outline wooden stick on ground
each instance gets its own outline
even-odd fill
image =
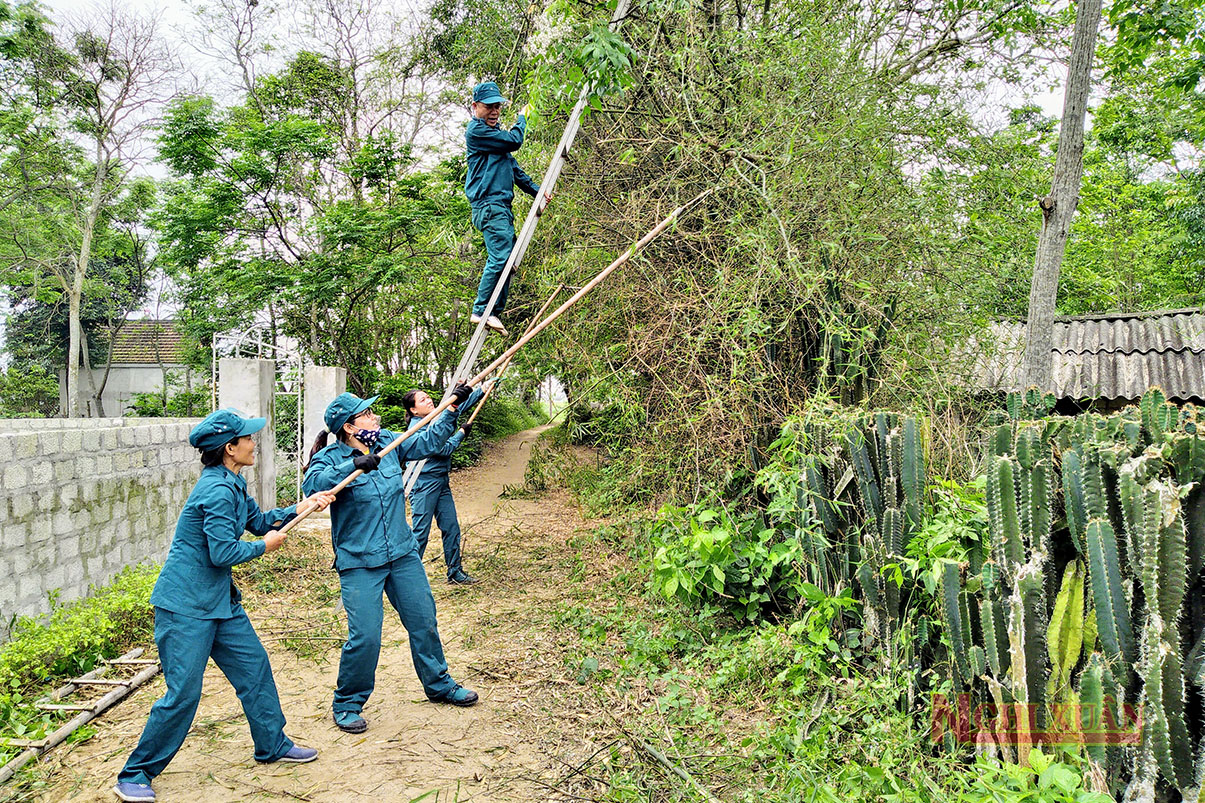
[[[131,693],[139,686],[159,673],[160,667],[157,661],[153,666],[148,666],[131,679],[128,686],[116,688],[95,702],[90,709],[81,713],[48,735],[41,746],[28,748],[0,768],[0,783],[7,781],[23,766],[64,741],[77,729],[99,715]],[[141,648],[126,654],[123,658],[133,658],[142,652]],[[62,699],[55,696],[61,689],[50,695],[55,699]],[[103,671],[106,667],[102,667],[95,672]],[[71,689],[77,688],[73,683]]]
[[[470,386],[477,385],[509,360],[525,345],[597,286],[673,223],[687,209],[712,192],[714,188],[704,191],[689,202],[677,208],[547,317],[532,328],[501,355],[475,376],[464,383]],[[378,453],[383,456],[399,446],[449,408],[454,402],[454,397],[450,397],[438,405],[422,419]],[[316,508],[310,507],[283,526],[279,532],[286,533],[310,515]],[[364,472],[356,469],[329,491],[337,494]]]

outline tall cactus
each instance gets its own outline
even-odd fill
[[[1061,467],[1064,493],[1065,511],[1068,528],[1075,546],[1080,555],[1086,555],[1085,538],[1085,531],[1087,523],[1087,511],[1084,494],[1082,460],[1081,453],[1075,448],[1063,452]]]
[[[1162,772],[1178,789],[1185,790],[1192,786],[1194,781],[1192,740],[1184,717],[1184,702],[1185,692],[1180,660],[1176,649],[1164,641],[1159,641],[1152,651],[1144,680],[1144,691],[1148,704],[1143,726],[1148,731],[1155,757]]]
[[[989,517],[994,530],[992,541],[992,556],[1004,577],[1010,585],[1015,579],[1020,566],[1025,560],[1025,549],[1022,540],[1015,477],[1016,462],[1011,457],[998,457],[990,467],[987,482],[987,500],[989,508]]]
[[[1104,722],[1112,717],[1106,717],[1105,672],[1105,663],[1100,653],[1092,653],[1081,676],[1080,694],[1081,714],[1081,730],[1085,732],[1085,740],[1089,757],[1102,769],[1108,761],[1104,732]]]
[[[941,562],[942,600],[942,609],[946,623],[948,636],[955,664],[959,676],[965,684],[970,684],[973,679],[968,647],[970,622],[963,617],[963,605],[961,600],[962,588],[959,565],[953,561],[946,560]]]
[[[1117,553],[1116,536],[1111,524],[1106,520],[1094,519],[1087,524],[1086,533],[1089,561],[1089,570],[1097,619],[1098,634],[1105,649],[1106,656],[1112,661],[1123,661],[1127,667],[1132,667],[1136,658],[1129,606],[1122,589],[1122,579]]]
[[[1084,636],[1084,591],[1085,581],[1082,564],[1077,559],[1068,564],[1063,576],[1060,590],[1056,599],[1047,634],[1047,646],[1051,669],[1050,679],[1047,689],[1047,698],[1053,702],[1062,699],[1070,689],[1070,678],[1072,670],[1079,660]]]
[[[1018,571],[1015,590],[1009,601],[1009,625],[1012,693],[1018,702],[1029,705],[1037,724],[1041,725],[1044,720],[1046,673],[1045,669],[1046,649],[1045,643],[1046,621],[1043,579],[1040,566],[1029,562]]]

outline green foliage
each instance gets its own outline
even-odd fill
[[[55,722],[54,714],[37,710],[31,705],[41,692],[67,678],[75,677],[93,670],[102,659],[116,657],[135,645],[149,641],[153,631],[153,615],[149,600],[158,572],[158,567],[141,565],[125,569],[107,586],[93,590],[92,596],[70,604],[55,604],[51,613],[42,617],[19,617],[11,625],[9,640],[0,646],[0,733],[28,738],[40,738]],[[0,747],[0,760],[5,760],[16,749]]]
[[[212,411],[212,390],[207,383],[198,384],[190,388],[181,388],[179,379],[169,371],[165,390],[162,386],[154,392],[134,394],[129,401],[126,415],[138,417],[203,417]],[[278,430],[280,425],[278,416]]]
[[[0,375],[0,418],[45,417],[52,416],[58,411],[59,397],[59,384],[57,378],[42,365],[34,364],[21,368],[11,367]]]
[[[653,583],[665,596],[696,604],[710,602],[722,604],[729,599],[743,618],[756,621],[768,610],[785,609],[802,601],[806,591],[817,590],[800,581],[792,567],[799,554],[799,543],[780,539],[775,530],[761,526],[756,516],[733,516],[726,509],[696,506],[689,508],[662,508],[652,526],[650,536],[656,547],[653,560]]]
[[[1028,767],[1011,764],[1000,765],[984,760],[976,765],[976,779],[968,788],[950,799],[959,803],[996,803],[1003,800],[1014,801],[1031,801],[1035,803],[1111,803],[1113,797],[1090,789],[1084,780],[1081,769],[1075,765],[1055,760],[1039,750],[1030,751]]]
[[[112,657],[148,636],[152,621],[149,597],[158,573],[158,567],[142,565],[123,570],[109,585],[95,590],[91,596],[72,604],[58,604],[47,617],[19,617],[12,625],[9,639],[0,648],[0,674],[12,688],[23,689],[47,680],[82,674],[91,670],[99,659]]]

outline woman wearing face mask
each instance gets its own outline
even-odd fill
[[[385,456],[378,453],[400,436],[384,428],[370,407],[377,397],[362,399],[348,392],[337,397],[325,410],[326,430],[316,439],[302,487],[309,493],[332,488],[357,469],[364,472],[339,493],[331,507],[332,538],[343,603],[348,619],[348,638],[343,648],[332,709],[335,725],[349,733],[362,733],[368,726],[360,712],[373,691],[383,623],[382,593],[387,597],[408,633],[413,663],[429,700],[466,707],[477,702],[478,694],[457,684],[449,675],[437,626],[435,604],[413,534],[406,522],[401,468],[406,460],[421,459],[437,451],[454,431],[460,404],[470,397],[472,389],[462,384],[454,390],[455,404],[422,430]],[[326,445],[328,432],[336,434],[337,442]]]
[[[440,529],[448,583],[454,585],[471,585],[478,581],[463,570],[460,550],[461,534],[449,480],[451,455],[471,430],[471,422],[458,429],[436,453],[426,459],[409,492],[411,511],[411,527],[417,542],[420,557],[424,557],[433,519]],[[407,392],[403,397],[403,404],[410,416],[409,426],[434,410],[435,402],[426,392],[416,389]],[[463,412],[474,407],[495,380],[489,380],[474,392],[459,409]]]

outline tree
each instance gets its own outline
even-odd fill
[[[9,85],[10,121],[17,130],[3,170],[16,200],[4,210],[10,269],[36,272],[58,285],[66,297],[68,310],[67,385],[67,416],[79,415],[79,368],[89,362],[80,315],[97,248],[119,205],[129,201],[131,176],[158,106],[168,97],[176,62],[158,36],[155,18],[135,16],[113,4],[54,31],[43,18],[4,52],[18,78]]]
[[[1053,327],[1060,269],[1078,201],[1083,168],[1084,130],[1088,98],[1092,83],[1092,66],[1101,14],[1101,0],[1079,0],[1068,71],[1057,155],[1050,193],[1040,201],[1043,222],[1031,285],[1026,328],[1025,349],[1021,369],[1023,386],[1036,386],[1044,390],[1052,389],[1052,349]]]

